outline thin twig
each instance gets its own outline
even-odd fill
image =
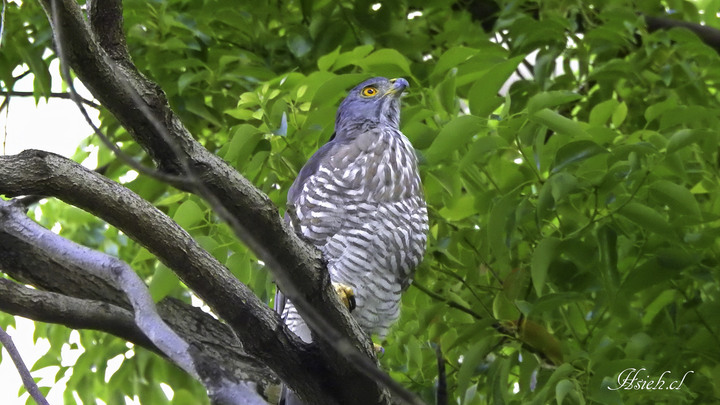
[[[412,286],[418,289],[433,299],[444,303],[451,307],[466,313],[478,320],[485,320],[488,319],[469,308],[454,301],[449,300],[434,292],[416,281],[413,281]],[[496,320],[495,319],[491,326],[500,333],[504,335],[512,335],[501,323]]]
[[[446,374],[444,357],[442,353],[441,345],[439,343],[433,344],[435,351],[437,364],[438,374],[438,379],[436,391],[436,405],[448,405],[447,379]]]
[[[32,74],[32,71],[28,69],[29,70],[25,71],[17,76],[14,76],[12,80],[13,84],[14,83],[31,74]]]
[[[42,405],[49,405],[46,399],[39,389],[12,340],[12,337],[0,326],[0,344],[5,347],[21,377],[24,387],[37,404]]]
[[[1,13],[0,18],[0,47],[2,47],[3,43],[5,28],[5,19],[7,3],[7,0],[3,0],[3,4]]]
[[[2,155],[5,155],[6,150],[6,146],[8,135],[8,131],[7,131],[9,115],[10,103],[10,97],[6,97],[0,105],[0,112],[5,111],[5,121],[3,127]]]
[[[430,297],[438,301],[446,303],[450,307],[457,309],[470,315],[478,320],[485,320],[486,318],[469,308],[465,306],[454,301],[449,300],[434,292],[429,289],[416,281],[413,281],[412,286],[418,289]]]
[[[36,95],[34,92],[26,91],[16,91],[13,90],[9,91],[0,91],[0,96],[11,96],[28,97]],[[52,98],[56,98],[72,100],[72,95],[69,93],[55,92],[51,92],[48,96]],[[102,106],[90,100],[80,97],[81,101],[85,104],[91,107],[99,110]]]
[[[697,306],[693,306],[692,310],[698,318],[703,326],[709,333],[718,344],[720,344],[720,338],[717,333],[712,327],[705,317],[697,308]],[[684,302],[692,302],[692,298],[687,294],[685,290],[678,285],[674,280],[669,280],[670,284],[683,296]]]
[[[491,314],[491,312],[486,306],[478,294],[474,290],[474,289],[464,278],[457,274],[451,271],[446,270],[439,266],[434,268],[434,271],[438,271],[451,277],[459,281],[477,300],[480,305],[482,305],[488,314]],[[481,286],[488,290],[494,291],[499,289],[494,287],[488,286]],[[467,240],[467,238],[464,239]]]

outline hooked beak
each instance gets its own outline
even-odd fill
[[[407,80],[403,78],[390,79],[392,86],[389,90],[387,90],[384,96],[392,95],[394,97],[399,97],[403,92],[405,88],[409,87],[409,84]]]

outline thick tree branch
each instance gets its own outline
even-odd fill
[[[688,29],[694,33],[707,45],[711,47],[720,54],[720,30],[707,26],[695,23],[664,17],[658,17],[646,15],[643,14],[649,32],[679,27]]]
[[[204,198],[215,197],[225,211],[232,213],[239,226],[232,226],[246,244],[268,265],[281,288],[313,326],[313,316],[322,313],[332,327],[329,331],[324,328],[320,345],[325,347],[313,356],[320,367],[323,378],[335,378],[344,391],[323,394],[344,403],[357,402],[367,403],[369,398],[387,398],[381,387],[366,375],[374,373],[374,377],[381,378],[408,401],[414,401],[410,395],[372,365],[357,349],[369,356],[373,355],[367,339],[359,330],[355,322],[338,302],[318,253],[300,240],[285,226],[269,199],[232,168],[193,139],[170,109],[163,92],[137,72],[129,59],[112,67],[101,46],[96,43],[76,3],[70,0],[64,0],[58,11],[64,37],[62,44],[67,53],[67,58],[77,75],[105,107],[109,109],[156,161],[159,167],[171,173],[183,173],[183,166],[189,165],[208,193],[200,193]],[[289,372],[292,368],[287,358],[269,354],[264,339],[251,338],[245,334],[243,341],[249,350],[257,353],[300,395],[309,400],[323,391],[308,373]],[[244,326],[237,315],[227,313],[207,291],[196,291],[242,338]],[[134,102],[135,92],[144,100],[143,106],[150,114],[137,114],[138,104]],[[292,336],[299,357],[310,348],[300,349],[301,345]],[[362,373],[355,371],[354,363],[363,364]],[[48,12],[53,1],[43,0],[43,4]],[[242,229],[262,230],[252,234]],[[339,349],[343,355],[337,353],[329,348]],[[158,122],[164,124],[158,129]],[[103,35],[96,31],[95,36]]]
[[[193,360],[188,351],[189,345],[162,320],[156,310],[155,305],[145,284],[128,265],[116,258],[74,243],[54,233],[31,220],[12,202],[0,201],[0,229],[13,236],[44,251],[56,261],[69,263],[82,268],[94,275],[115,285],[123,291],[130,301],[134,311],[135,322],[143,332],[157,347],[176,364],[192,376],[198,377]]]
[[[81,268],[65,263],[60,264],[46,254],[40,249],[5,232],[0,229],[0,270],[22,283],[29,284],[41,289],[77,298],[106,302],[126,308],[130,308],[130,304],[122,292],[102,279],[90,275]]]
[[[5,280],[0,288],[0,310],[39,321],[58,323],[74,328],[96,329],[110,333],[152,350],[157,350],[134,324],[130,305],[123,293],[105,281],[89,274],[84,269],[56,261],[41,250],[0,230],[0,270],[18,280],[55,293],[40,290],[28,289]],[[211,363],[215,369],[229,373],[223,378],[230,383],[251,382],[257,386],[260,393],[271,399],[279,381],[274,373],[256,359],[247,355],[234,334],[228,327],[202,311],[173,299],[167,298],[158,303],[158,311],[164,320],[188,342],[204,355],[200,364]],[[199,365],[201,376],[208,372]]]
[[[248,403],[260,403],[259,391],[264,391],[274,379],[256,363],[242,358],[242,347],[236,344],[234,336],[225,329],[228,338],[219,340],[216,345],[227,351],[218,356],[216,348],[208,347],[214,336],[221,335],[215,327],[194,331],[188,329],[204,323],[198,316],[186,313],[181,316],[173,316],[172,301],[163,301],[163,319],[153,310],[155,306],[149,298],[146,287],[127,266],[115,259],[75,244],[37,225],[9,202],[0,200],[0,242],[12,238],[24,243],[11,243],[16,246],[31,246],[60,266],[70,263],[110,283],[121,284],[134,306],[134,313],[107,303],[74,298],[54,293],[28,289],[10,281],[0,279],[0,308],[5,311],[28,316],[34,319],[61,323],[73,327],[91,328],[107,331],[161,353],[190,373],[201,379],[208,389],[210,396],[231,397],[241,396]],[[6,269],[10,265],[0,256],[0,268]],[[184,333],[182,337],[174,332],[173,323]],[[241,360],[229,362],[222,358]]]
[[[23,361],[13,342],[11,337],[6,333],[4,329],[0,328],[0,344],[2,344],[8,352],[16,367],[20,375],[26,389],[37,404],[42,405],[50,405],[40,391],[32,376]]]
[[[0,279],[0,311],[42,322],[59,324],[75,329],[91,329],[109,333],[163,356],[161,352],[143,333],[134,322],[132,311],[108,302],[71,297],[67,295],[29,288],[7,279]],[[236,383],[251,382],[257,386],[260,393],[272,399],[271,389],[279,383],[274,374],[255,359],[246,355],[232,332],[227,327],[199,309],[190,306],[172,298],[167,298],[158,303],[158,311],[166,322],[197,350],[202,356],[195,356],[200,374],[209,373],[208,369],[223,370],[225,380]],[[60,283],[67,269],[58,264],[53,269]],[[0,234],[0,245],[8,241],[7,234]],[[0,259],[0,268],[7,269],[7,264]],[[27,255],[27,250],[19,252]]]
[[[0,311],[38,321],[49,323],[62,324],[74,329],[90,329],[108,332],[135,344],[159,353],[161,352],[155,346],[135,325],[132,312],[126,309],[106,302],[77,298],[57,293],[29,288],[7,279],[0,279]]]
[[[104,49],[113,60],[123,63],[130,60],[130,56],[127,50],[125,35],[123,29],[122,0],[92,0],[87,2],[87,10],[92,31],[96,34],[100,47]]]

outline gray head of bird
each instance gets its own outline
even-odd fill
[[[336,117],[335,131],[337,138],[353,137],[362,132],[375,128],[387,128],[398,129],[400,116],[400,96],[409,85],[408,81],[404,78],[390,79],[382,77],[375,77],[362,82],[350,91],[348,95],[339,106]]]

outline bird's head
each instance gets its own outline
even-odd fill
[[[353,88],[341,104],[337,112],[335,128],[337,138],[349,137],[366,130],[380,126],[385,126],[397,129],[399,125],[400,111],[400,96],[409,85],[408,81],[402,78],[394,79],[389,79],[382,77],[376,77],[365,81]]]

